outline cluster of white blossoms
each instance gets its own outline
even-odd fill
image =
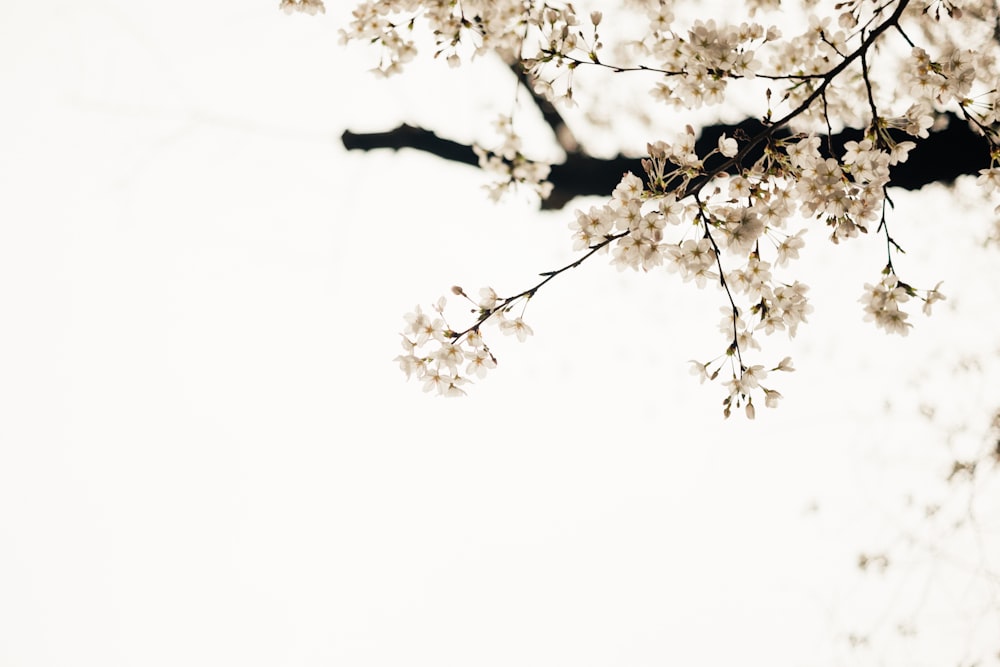
[[[865,321],[874,321],[876,325],[890,333],[896,333],[905,336],[913,325],[907,321],[909,315],[899,306],[918,294],[915,289],[899,280],[895,274],[888,273],[878,284],[865,284],[865,292],[860,300],[864,305]],[[924,299],[923,311],[925,315],[930,315],[933,303],[946,298],[939,291],[940,283],[932,289],[926,291],[926,295],[920,298]]]
[[[644,51],[657,62],[659,69],[680,74],[665,82],[659,82],[653,90],[654,97],[679,108],[691,108],[722,103],[725,99],[727,83],[730,79],[753,78],[760,64],[755,55],[754,44],[776,40],[781,33],[774,25],[766,29],[758,23],[743,23],[738,26],[719,26],[713,19],[706,22],[697,21],[684,35],[669,30],[659,31],[668,16],[665,9],[650,7],[652,33],[648,39],[641,43]]]
[[[488,150],[476,144],[473,148],[479,159],[479,165],[485,172],[494,175],[494,181],[486,186],[491,200],[497,201],[512,188],[518,186],[526,187],[538,195],[541,199],[546,199],[551,193],[553,185],[546,180],[550,171],[550,164],[529,160],[521,151],[521,137],[513,130],[513,119],[509,116],[500,116],[494,124],[502,138],[501,145]]]
[[[955,112],[982,135],[993,164],[980,172],[979,182],[989,194],[1000,187],[1000,41],[995,37],[1000,11],[993,0],[800,0],[804,30],[786,37],[776,28],[748,21],[697,20],[681,27],[674,17],[685,0],[631,0],[622,11],[641,11],[646,27],[642,36],[605,47],[605,29],[625,23],[607,17],[608,9],[579,14],[571,3],[525,0],[379,0],[359,3],[341,38],[377,44],[383,52],[378,70],[389,75],[417,56],[413,32],[424,27],[435,42],[435,55],[456,66],[471,56],[493,52],[531,79],[535,93],[551,101],[571,102],[587,67],[643,79],[654,99],[676,108],[691,109],[740,96],[743,103],[757,99],[764,127],[755,136],[723,136],[708,155],[697,155],[694,130],[648,145],[641,174],[626,173],[605,203],[575,213],[569,224],[577,261],[543,275],[540,284],[502,301],[490,290],[475,304],[473,324],[459,332],[445,325],[443,300],[427,316],[419,308],[407,315],[403,338],[405,353],[397,359],[405,372],[444,396],[464,393],[462,387],[497,364],[481,334],[490,323],[523,339],[531,330],[511,309],[558,275],[600,253],[620,270],[673,271],[686,281],[719,291],[723,306],[723,350],[714,360],[693,363],[701,378],[725,383],[724,414],[740,407],[753,418],[755,400],[773,408],[781,395],[765,383],[769,372],[793,370],[787,358],[768,368],[747,358],[761,349],[759,337],[779,331],[793,337],[810,312],[807,287],[790,274],[809,227],[823,227],[836,244],[868,234],[883,236],[887,257],[878,282],[864,286],[863,315],[885,331],[905,335],[911,326],[905,309],[911,300],[923,300],[925,313],[943,296],[938,288],[918,290],[899,278],[892,260],[900,248],[890,233],[886,211],[893,170],[928,136],[941,112]],[[491,150],[477,149],[482,167],[500,176],[492,196],[516,182],[547,196],[547,167],[526,159],[510,116],[500,122],[501,145]],[[777,0],[752,0],[739,6],[752,17],[790,8]],[[842,127],[866,127],[863,137],[836,149],[830,137]],[[453,293],[471,301],[460,288]]]
[[[408,378],[414,377],[423,384],[424,391],[450,397],[466,395],[462,387],[470,382],[471,378],[483,379],[489,370],[496,367],[497,362],[480,332],[484,324],[495,326],[504,334],[516,336],[522,343],[533,332],[520,315],[512,317],[511,313],[518,301],[526,302],[531,293],[500,299],[491,287],[481,288],[479,301],[473,301],[461,287],[453,286],[452,293],[473,303],[477,321],[463,332],[456,332],[448,326],[444,318],[445,297],[441,297],[433,306],[435,316],[425,314],[419,305],[405,316],[406,326],[402,334],[402,346],[405,353],[395,358]]]
[[[417,52],[412,33],[418,18],[434,37],[436,49],[433,57],[444,57],[451,66],[458,66],[463,60],[460,46],[475,56],[497,51],[507,59],[518,59],[523,39],[522,25],[527,14],[536,14],[541,11],[531,3],[513,1],[465,0],[460,3],[442,0],[428,2],[421,0],[382,0],[360,2],[353,11],[353,17],[349,25],[340,31],[341,42],[357,41],[378,44],[381,48],[381,62],[375,70],[387,76],[402,72],[403,65],[411,61]]]

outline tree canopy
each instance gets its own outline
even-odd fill
[[[477,58],[496,57],[507,65],[545,121],[566,157],[555,165],[538,161],[516,130],[512,114],[495,121],[501,142],[488,146],[461,144],[433,130],[405,125],[379,133],[342,135],[346,148],[417,148],[450,160],[477,165],[493,175],[492,198],[515,188],[536,193],[543,208],[561,208],[580,195],[604,195],[604,202],[572,213],[571,240],[578,259],[540,274],[540,280],[513,294],[454,286],[451,295],[472,305],[472,318],[458,323],[443,296],[426,311],[420,305],[406,315],[399,366],[427,390],[454,397],[497,365],[487,340],[494,328],[523,340],[534,332],[523,317],[523,305],[553,279],[601,254],[620,270],[670,271],[700,287],[713,287],[721,309],[719,356],[691,363],[699,378],[724,384],[723,414],[740,407],[750,419],[761,402],[773,408],[782,397],[773,376],[793,369],[791,358],[760,359],[760,337],[778,332],[793,337],[812,311],[807,285],[796,279],[795,264],[809,230],[822,229],[832,242],[846,244],[864,233],[882,236],[886,262],[862,288],[863,317],[890,334],[907,335],[915,302],[926,315],[944,296],[938,285],[913,285],[897,273],[893,260],[903,249],[893,236],[891,187],[916,188],[973,173],[987,196],[1000,184],[1000,134],[997,127],[1000,20],[995,2],[934,0],[750,1],[739,5],[745,16],[687,18],[698,4],[665,0],[633,0],[618,8],[588,11],[567,3],[519,0],[446,2],[389,0],[359,3],[340,35],[344,42],[367,42],[378,52],[377,74],[399,75],[425,46],[454,68]],[[650,136],[643,156],[600,157],[578,140],[563,111],[569,107],[594,103],[609,75],[637,79],[665,114],[711,107],[751,109],[745,121],[690,127],[671,136]],[[320,0],[283,0],[285,11],[322,12]]]

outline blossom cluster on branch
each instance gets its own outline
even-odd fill
[[[642,34],[620,37],[606,47],[609,10],[577,11],[573,4],[524,0],[371,0],[359,3],[340,38],[378,45],[381,74],[397,74],[417,55],[416,31],[426,31],[436,44],[434,55],[455,66],[480,55],[495,54],[527,77],[538,99],[573,105],[575,86],[587,86],[587,68],[643,78],[653,99],[675,108],[689,109],[724,103],[736,95],[757,100],[764,129],[753,136],[722,136],[714,150],[698,155],[693,130],[652,141],[635,173],[626,173],[605,203],[576,212],[570,226],[573,249],[582,254],[567,266],[542,273],[540,283],[504,299],[486,287],[475,301],[457,286],[452,293],[473,303],[474,318],[463,328],[446,325],[443,297],[428,316],[418,307],[406,317],[400,367],[429,391],[452,396],[497,364],[483,337],[488,324],[523,339],[532,331],[523,320],[523,304],[549,281],[597,254],[605,255],[619,270],[669,270],[701,287],[714,286],[721,296],[723,344],[715,360],[692,362],[697,376],[725,383],[724,414],[741,407],[752,419],[756,401],[773,408],[781,394],[767,385],[769,371],[793,370],[787,358],[773,365],[752,363],[761,336],[780,331],[792,337],[811,311],[807,286],[795,279],[794,264],[809,228],[821,227],[835,244],[873,233],[884,239],[887,259],[878,279],[864,286],[863,315],[887,332],[905,335],[911,326],[906,306],[912,300],[922,301],[925,314],[944,297],[938,288],[918,289],[899,278],[892,259],[902,250],[890,231],[892,167],[903,162],[944,111],[955,112],[981,134],[992,162],[978,180],[988,194],[1000,186],[999,10],[993,0],[756,0],[746,3],[748,20],[737,24],[705,19],[683,26],[675,17],[685,0],[631,0],[619,11],[642,15]],[[547,166],[528,159],[509,116],[499,122],[503,143],[493,150],[477,149],[481,166],[499,176],[490,196],[499,196],[506,188],[526,186],[545,198]],[[805,29],[786,38],[778,27],[749,20],[783,9],[790,3],[804,9]],[[866,127],[865,137],[836,152],[830,139],[835,127]]]

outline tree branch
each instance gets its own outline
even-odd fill
[[[579,143],[560,113],[553,103],[535,91],[530,75],[524,68],[522,63],[518,61],[509,65],[511,69],[517,77],[521,85],[530,95],[534,103],[541,113],[545,122],[551,129],[558,143],[567,155],[578,153],[580,149]]]
[[[972,130],[964,119],[950,113],[945,115],[948,122],[946,127],[917,142],[907,161],[892,168],[890,186],[915,190],[931,183],[952,183],[958,176],[972,174],[990,166],[989,154],[981,137]],[[575,197],[590,195],[608,195],[628,170],[641,176],[640,158],[619,155],[613,158],[600,158],[577,152],[569,153],[565,162],[553,165],[549,179],[553,186],[552,195],[542,203],[542,209],[560,209]],[[426,152],[446,160],[478,166],[478,158],[470,146],[439,137],[431,131],[404,124],[387,132],[361,134],[345,131],[342,136],[343,145],[350,150],[400,149],[408,148]],[[696,144],[696,151],[702,156],[716,147],[720,136],[755,136],[767,126],[755,119],[747,119],[735,125],[715,125],[704,127]],[[831,142],[834,153],[842,156],[846,142],[863,140],[863,130],[847,129],[832,136]],[[744,163],[752,163],[761,156],[762,147],[756,147],[744,157]],[[787,131],[779,130],[774,136],[780,138],[789,136]]]

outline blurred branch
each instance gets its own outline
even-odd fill
[[[580,149],[579,143],[553,103],[535,91],[530,76],[523,67],[522,62],[510,63],[510,68],[517,77],[521,85],[531,96],[534,103],[541,113],[545,122],[549,126],[561,148],[565,151],[567,155],[579,153]]]
[[[395,150],[409,148],[429,153],[446,160],[478,166],[478,157],[471,146],[463,144],[439,137],[428,130],[405,124],[386,132],[357,134],[346,130],[341,137],[345,149],[367,151],[376,149],[387,148]]]

